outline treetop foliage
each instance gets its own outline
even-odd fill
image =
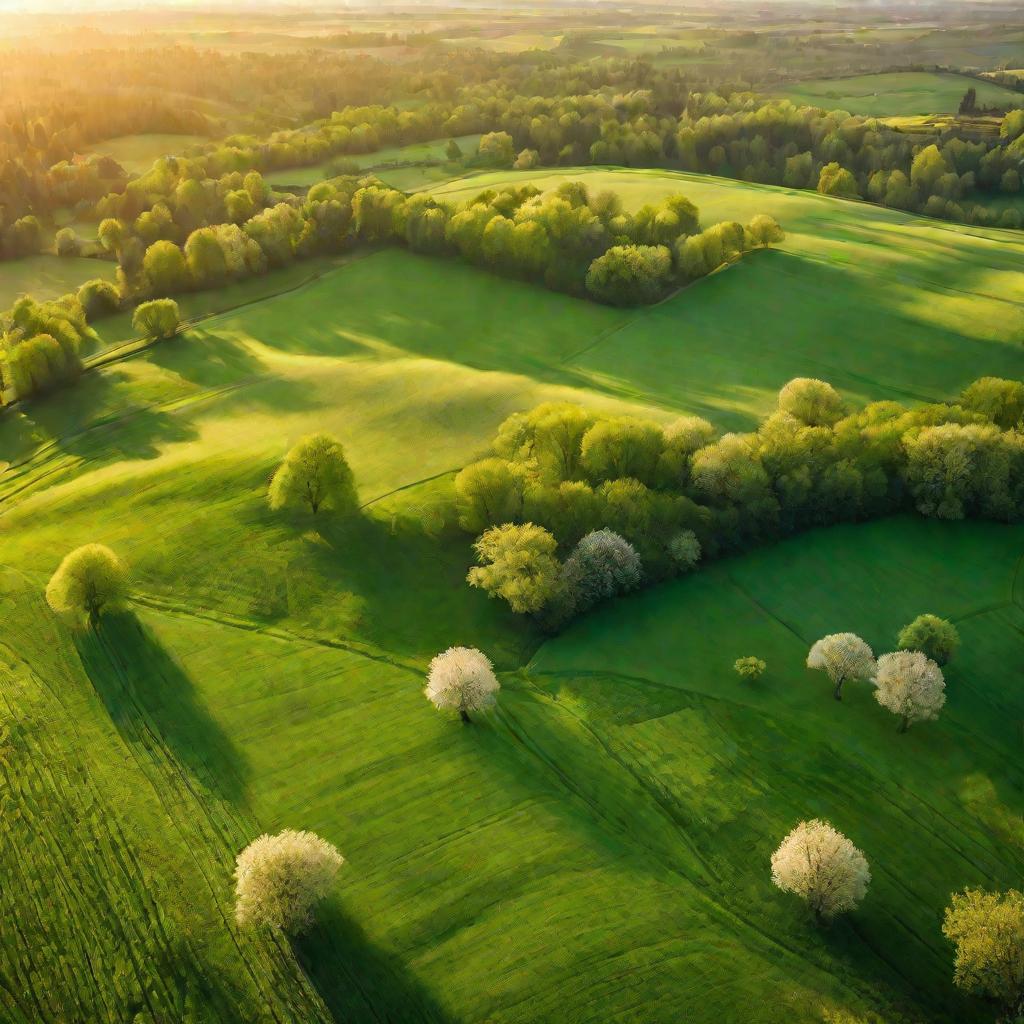
[[[653,582],[690,569],[698,562],[819,525],[872,518],[907,509],[942,518],[978,517],[1019,522],[1024,508],[1024,436],[1016,429],[1003,430],[987,416],[1004,417],[1008,401],[979,402],[979,412],[955,403],[907,407],[885,400],[851,412],[830,384],[798,378],[781,389],[778,408],[752,433],[716,435],[709,422],[686,416],[668,425],[554,402],[511,416],[498,428],[491,456],[462,470],[454,481],[460,526],[486,540],[485,566],[471,571],[470,580],[499,596],[516,593],[514,609],[534,614],[557,607],[564,616],[566,595],[558,587],[559,563],[586,534],[607,530],[619,535],[640,557],[645,581]],[[820,641],[811,660],[829,674],[839,696],[844,679],[873,676],[872,653],[842,635]],[[1014,395],[1016,382],[988,380],[984,394]],[[932,653],[948,658],[949,637],[930,639]],[[519,531],[528,527],[529,540],[520,545]],[[502,570],[493,569],[491,554],[498,555]]]

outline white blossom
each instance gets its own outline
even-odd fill
[[[827,919],[856,907],[864,897],[871,878],[867,862],[861,851],[827,822],[815,819],[800,823],[787,835],[771,858],[772,881],[780,890],[797,895],[806,902],[818,919]]]
[[[493,671],[492,662],[481,652],[475,648],[453,647],[438,655],[431,662],[424,694],[438,709],[458,710],[463,721],[469,722],[469,712],[485,712],[494,707],[500,685]]]
[[[900,732],[906,731],[911,723],[936,719],[945,701],[945,683],[943,673],[937,664],[920,651],[899,651],[881,656],[877,665],[875,697],[879,704],[901,717]]]
[[[263,924],[290,933],[300,932],[311,923],[313,906],[327,895],[344,860],[333,845],[312,832],[286,830],[276,835],[261,834],[238,855],[236,862],[236,920],[243,926]]]
[[[809,651],[806,667],[826,672],[834,685],[834,695],[837,700],[841,700],[841,688],[846,679],[869,679],[874,676],[876,665],[873,653],[867,643],[854,633],[841,633],[826,636],[816,642]]]

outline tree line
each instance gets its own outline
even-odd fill
[[[777,408],[754,432],[717,435],[708,420],[687,415],[665,426],[630,416],[611,416],[572,404],[548,403],[505,420],[493,441],[492,455],[459,471],[454,484],[459,526],[474,536],[477,565],[469,571],[468,583],[507,603],[514,612],[534,616],[545,628],[556,629],[600,601],[693,569],[700,562],[817,526],[868,519],[910,509],[932,518],[1019,521],[1024,513],[1024,382],[981,377],[954,401],[909,408],[886,400],[850,412],[840,395],[826,382],[798,377],[780,391]]]
[[[629,214],[614,191],[591,194],[583,182],[567,182],[546,193],[531,185],[484,191],[461,207],[423,194],[406,195],[371,178],[339,178],[313,186],[304,197],[275,195],[258,172],[232,172],[217,180],[183,176],[161,161],[149,178],[168,190],[166,199],[130,222],[108,216],[99,226],[99,242],[118,262],[116,286],[99,278],[82,284],[77,293],[46,304],[24,298],[0,318],[0,395],[6,389],[14,401],[67,385],[81,373],[80,346],[97,338],[89,322],[138,302],[134,324],[145,337],[167,338],[177,330],[180,314],[170,297],[196,289],[216,288],[313,255],[341,252],[360,244],[396,243],[433,256],[455,255],[489,269],[618,306],[656,302],[680,285],[698,279],[754,249],[781,241],[782,229],[770,216],[757,216],[747,225],[729,221],[701,230],[698,209],[682,194]],[[231,215],[226,223],[208,222]]]
[[[494,166],[615,165],[674,168],[847,196],[954,220],[1020,228],[1020,211],[991,209],[985,196],[1019,194],[1024,153],[1024,124],[1018,111],[1007,114],[998,138],[975,138],[966,126],[910,135],[871,118],[767,99],[727,81],[715,86],[677,68],[655,69],[641,61],[604,60],[581,65],[550,55],[529,60],[480,54],[475,64],[464,55],[424,55],[418,69],[390,70],[379,83],[377,97],[408,89],[423,97],[417,106],[401,109],[390,102],[341,103],[352,91],[326,90],[334,103],[326,113],[297,127],[234,133],[164,160],[134,180],[112,161],[82,155],[78,148],[107,121],[78,130],[66,108],[29,121],[23,114],[0,133],[0,256],[11,257],[39,250],[43,236],[22,218],[48,219],[58,207],[74,206],[78,218],[117,217],[129,223],[149,212],[158,223],[176,211],[170,195],[183,178],[216,182],[229,175],[309,165],[392,146],[475,133],[504,133],[511,143],[485,154]],[[117,129],[167,130],[170,116],[156,105],[134,107],[128,99],[122,101],[137,114]],[[217,131],[199,115],[181,113],[173,130]],[[321,53],[313,65],[333,83],[338,72],[330,57]],[[287,58],[271,73],[255,54],[247,56],[279,86]],[[238,222],[240,210],[205,223]],[[233,70],[235,84],[255,69]]]

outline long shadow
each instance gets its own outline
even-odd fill
[[[126,459],[151,459],[159,455],[163,445],[193,440],[199,435],[187,421],[161,410],[136,406],[130,399],[130,381],[123,371],[115,370],[102,373],[88,373],[68,389],[27,402],[20,408],[25,420],[35,425],[37,436],[54,438],[60,451],[83,458],[94,464],[105,464]]]
[[[155,732],[177,762],[212,791],[235,805],[244,798],[248,767],[245,757],[202,704],[189,677],[133,613],[104,616],[96,630],[80,631],[76,640],[82,663],[120,733],[129,744],[138,744],[149,728]]]
[[[340,592],[356,595],[361,605],[355,629],[356,637],[395,654],[425,658],[451,645],[453,635],[482,644],[505,637],[505,647],[532,648],[536,641],[533,625],[467,587],[465,577],[473,556],[463,535],[446,529],[431,535],[413,521],[400,520],[393,526],[388,520],[366,513],[341,517],[328,511],[317,514],[297,511],[284,514],[290,530],[303,541],[292,549],[287,568],[277,573],[282,588],[285,576],[309,581],[311,601],[329,600]],[[282,513],[271,513],[265,506],[252,508],[250,523],[259,530],[281,525]],[[300,617],[307,609],[297,605],[289,610]],[[433,614],[424,616],[423,608],[433,608]],[[505,652],[497,651],[499,663]]]
[[[150,363],[175,373],[184,379],[203,387],[222,387],[266,372],[266,366],[252,351],[239,341],[203,328],[193,328],[182,335],[157,345],[147,351],[146,358]]]
[[[333,900],[318,908],[316,925],[293,943],[299,961],[338,1023],[372,1021],[378,1024],[455,1024],[455,1019],[448,1014],[420,982],[412,976],[400,960],[374,946],[357,923],[345,914]]]

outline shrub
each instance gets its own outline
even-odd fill
[[[492,662],[481,652],[475,648],[453,647],[434,657],[431,662],[424,694],[438,709],[457,710],[463,723],[471,722],[470,713],[487,712],[495,706],[500,685],[493,671]]]
[[[802,822],[787,835],[771,858],[772,881],[781,890],[798,896],[807,903],[818,922],[826,921],[838,914],[854,909],[864,898],[871,876],[865,856],[847,838],[826,822],[817,819]]]
[[[951,622],[931,614],[922,614],[901,630],[897,639],[897,645],[900,650],[920,651],[939,666],[944,666],[952,659],[959,647],[960,639],[957,629]]]
[[[333,845],[312,832],[286,830],[276,835],[263,834],[247,846],[237,857],[235,874],[236,884],[236,919],[241,926],[264,925],[291,934],[300,933],[311,924],[313,907],[328,894],[344,860]]]
[[[141,332],[144,336],[156,339],[168,339],[176,333],[180,324],[178,303],[171,299],[155,299],[141,304],[135,308],[132,322],[133,328]]]
[[[748,679],[754,682],[761,677],[766,670],[767,666],[765,661],[755,656],[746,656],[736,660],[734,664],[734,669],[741,678]]]
[[[106,546],[99,544],[89,544],[76,549],[65,556],[46,587],[46,599],[51,608],[59,614],[86,614],[90,625],[95,626],[102,614],[123,607],[128,593],[128,574],[124,563]]]
[[[575,608],[580,613],[603,600],[634,590],[639,586],[643,575],[641,560],[634,548],[623,538],[609,529],[589,533],[581,539],[564,564],[563,577]]]
[[[684,530],[674,536],[669,543],[669,550],[677,569],[681,572],[688,572],[693,570],[699,562],[702,553],[700,541],[693,530]]]
[[[906,732],[912,722],[935,720],[945,702],[945,682],[940,668],[922,652],[905,650],[883,655],[878,659],[877,666],[875,697],[879,704],[901,717],[899,732]]]
[[[329,508],[342,514],[357,511],[358,499],[353,476],[340,442],[328,435],[318,434],[302,438],[288,453],[272,479],[269,490],[269,505],[274,510],[306,504],[315,516],[322,508]]]

